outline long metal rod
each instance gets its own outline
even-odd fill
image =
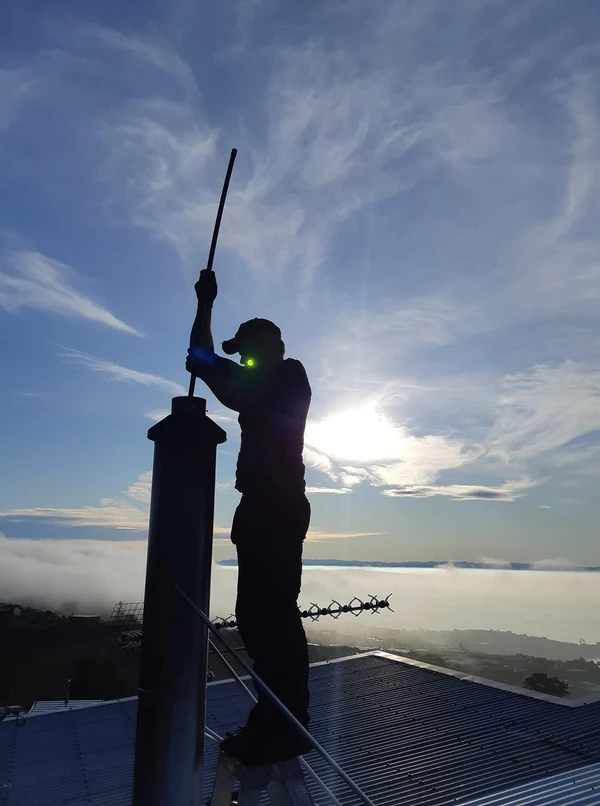
[[[219,743],[223,741],[223,739],[219,734],[207,727],[205,727],[205,735],[214,741]]]
[[[231,663],[227,659],[224,655],[216,646],[211,638],[209,638],[209,643],[239,684],[246,692],[252,701],[256,703],[257,699],[250,689],[246,685]],[[336,806],[344,806],[341,802],[312,768],[304,758],[298,757],[302,766],[322,789]],[[207,732],[211,729],[205,728]]]
[[[344,806],[341,802],[312,768],[304,758],[300,757],[299,758],[301,765],[305,770],[322,789],[335,805],[336,806]]]
[[[212,269],[219,231],[228,189],[235,160],[237,155],[237,149],[233,148],[231,152],[228,166],[220,198],[217,215],[213,231],[209,253],[206,269],[210,272]],[[188,396],[192,397],[194,395],[196,378],[192,373],[190,381]],[[202,316],[201,333],[203,329],[206,310],[204,309]]]
[[[209,644],[219,657],[224,664],[230,671],[233,675],[235,679],[246,692],[252,700],[256,703],[257,699],[243,681],[241,677],[229,662],[223,653],[215,645],[213,640],[209,638]]]
[[[174,587],[183,598],[202,620],[211,633],[217,637],[222,643],[235,656],[238,663],[242,666],[252,679],[264,692],[287,718],[302,734],[313,747],[361,800],[367,806],[375,806],[371,800],[314,738],[245,661],[234,652],[232,648],[216,628],[202,610],[200,610],[181,588],[175,582]]]

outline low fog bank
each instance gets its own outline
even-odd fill
[[[147,545],[145,541],[117,542],[86,540],[35,540],[19,538],[6,538],[0,534],[0,601],[69,614],[75,612],[107,615],[118,601],[136,602],[143,599]]]
[[[378,629],[429,630],[476,629],[509,631],[573,642],[583,638],[590,644],[600,640],[600,579],[597,574],[560,571],[511,571],[501,570],[338,568],[306,567],[300,604],[305,609],[313,602],[325,607],[334,599],[346,604],[354,595],[366,601],[371,593],[383,598],[390,594],[394,613],[383,611],[378,614],[345,615],[336,620],[326,617],[316,622],[320,630],[332,630],[330,641],[335,643],[335,632],[375,637]],[[27,540],[0,536],[0,600],[65,613],[80,612],[109,614],[117,601],[137,602],[143,599],[146,546],[145,542],[115,542],[72,540]],[[234,608],[237,569],[215,565],[213,574],[211,616],[228,616]]]
[[[593,573],[554,571],[459,570],[450,568],[438,569],[358,569],[338,570],[305,569],[301,605],[313,600],[326,606],[333,597],[345,604],[353,595],[365,599],[369,593],[384,597],[391,593],[390,603],[395,613],[383,611],[376,615],[364,614],[357,618],[345,615],[336,620],[320,619],[318,624],[323,630],[330,625],[344,632],[374,637],[379,628],[405,630],[498,630],[549,638],[560,641],[578,642],[581,637],[590,644],[600,640],[600,575]]]

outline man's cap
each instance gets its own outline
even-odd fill
[[[236,335],[231,339],[223,342],[222,347],[223,352],[229,355],[240,353],[244,342],[249,339],[264,335],[268,335],[274,338],[281,339],[281,331],[279,327],[269,320],[259,318],[255,318],[241,324],[237,331]]]

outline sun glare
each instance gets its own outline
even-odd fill
[[[380,414],[371,406],[339,412],[318,423],[307,425],[306,436],[306,444],[338,460],[364,462],[388,461],[402,456],[405,440],[402,429]]]

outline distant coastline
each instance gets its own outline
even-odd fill
[[[446,568],[488,570],[537,571],[561,571],[595,573],[600,572],[600,566],[580,566],[550,561],[544,561],[533,563],[494,563],[459,561],[421,561],[399,562],[369,561],[328,559],[323,560],[303,559],[303,567],[336,568],[413,569],[427,569]],[[217,565],[232,567],[237,566],[237,559],[220,560]]]

